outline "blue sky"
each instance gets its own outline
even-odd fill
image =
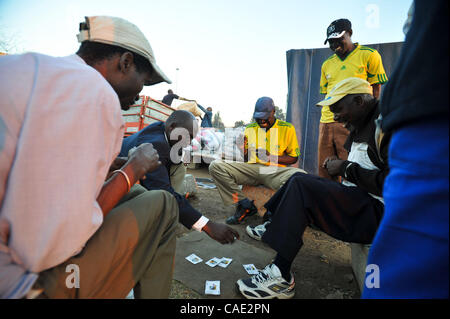
[[[125,1],[81,0],[73,1],[65,0],[0,0],[0,39],[13,36],[17,53],[32,51],[55,56],[62,56],[74,53],[79,45],[76,39],[79,24],[86,15],[106,15],[119,16],[136,24],[146,35],[152,45],[158,64],[173,81],[172,85],[160,84],[145,88],[142,93],[160,100],[170,87],[182,97],[195,99],[204,106],[211,106],[214,112],[219,111],[226,125],[233,125],[236,120],[249,121],[256,101],[260,96],[271,96],[279,107],[285,108],[287,88],[286,53],[289,49],[323,48],[326,29],[331,21],[344,17],[351,20],[353,27],[353,41],[364,44],[403,41],[402,27],[412,0],[343,0],[339,1],[321,0],[310,1],[302,0],[257,1],[253,0],[148,0],[144,1],[130,0]]]

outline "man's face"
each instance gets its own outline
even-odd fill
[[[180,142],[181,142],[180,147],[184,148],[190,145],[192,141],[197,134],[199,128],[197,120],[193,117],[192,123],[188,123],[181,125],[177,126],[175,125],[167,131],[169,139],[169,144],[171,147]]]
[[[140,73],[137,71],[134,65],[129,73],[123,80],[118,83],[116,91],[119,97],[120,102],[123,110],[128,110],[130,105],[134,104],[139,98],[139,94],[142,90],[145,84],[149,82],[151,78],[150,72],[144,72]]]
[[[151,70],[147,70],[139,72],[137,70],[134,61],[133,53],[127,52],[117,58],[112,65],[112,69],[109,72],[108,82],[109,82],[119,97],[120,103],[123,110],[128,110],[130,105],[134,104],[139,97],[138,95],[142,90],[144,85],[151,82],[152,73]]]
[[[347,53],[351,50],[352,46],[351,36],[350,35],[348,31],[346,31],[342,37],[335,39],[329,39],[328,41],[330,49],[334,52],[339,55],[343,55]]]
[[[334,113],[334,120],[338,122],[343,124],[348,130],[352,127],[357,127],[360,121],[364,120],[365,114],[365,109],[363,105],[363,100],[361,96],[357,95],[347,95],[336,103],[330,106],[330,111]]]
[[[275,110],[273,110],[267,119],[255,119],[255,120],[260,127],[264,129],[265,129],[271,126],[275,121],[275,115],[274,117]]]

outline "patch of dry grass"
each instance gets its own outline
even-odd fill
[[[189,288],[178,281],[174,280],[172,280],[172,284],[171,291],[169,297],[169,299],[202,299],[202,296],[195,291]]]

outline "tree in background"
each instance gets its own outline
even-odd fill
[[[216,112],[214,115],[212,123],[213,127],[220,130],[224,130],[225,126],[220,116],[220,112]]]
[[[282,109],[277,106],[275,106],[275,117],[280,120],[282,121],[286,121],[286,116]]]
[[[5,53],[11,54],[15,54],[20,53],[24,51],[21,45],[20,44],[20,37],[17,33],[13,33],[6,28],[2,25],[0,25],[0,52]]]
[[[247,124],[242,120],[238,121],[236,121],[234,125],[234,128],[243,127],[245,127]]]

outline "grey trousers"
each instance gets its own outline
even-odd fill
[[[148,191],[140,185],[134,185],[131,190],[107,216],[99,229],[88,241],[82,251],[62,264],[40,273],[35,288],[44,288],[44,296],[51,298],[125,298],[133,287],[135,298],[165,298],[169,296],[173,272],[176,243],[176,232],[178,221],[178,206],[176,200],[170,193],[163,191]],[[78,287],[73,287],[76,278],[74,269],[78,269]]]

